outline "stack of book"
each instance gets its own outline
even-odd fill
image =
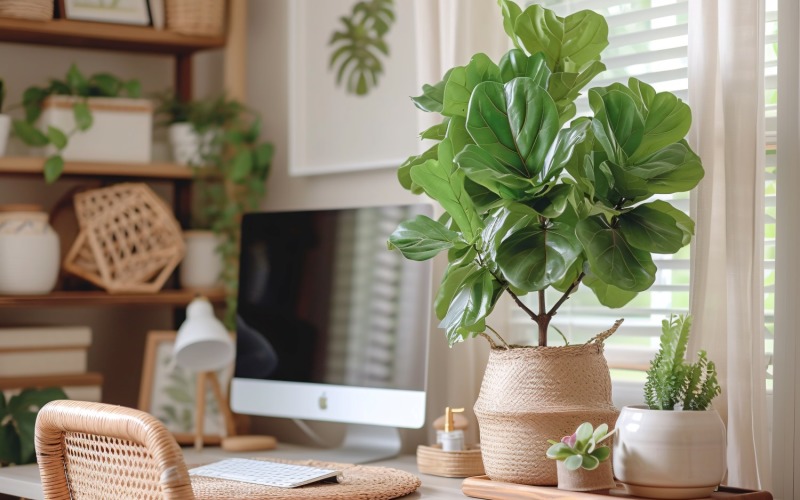
[[[91,329],[87,326],[34,327],[0,328],[0,389],[7,397],[26,388],[34,388],[61,387],[70,399],[100,402],[102,397],[102,374],[87,371],[88,348],[91,344]]]

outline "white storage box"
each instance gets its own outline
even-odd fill
[[[42,130],[46,131],[48,125],[55,126],[67,134],[76,127],[72,107],[76,101],[86,99],[93,116],[93,125],[86,131],[76,133],[69,138],[68,145],[61,153],[65,161],[99,161],[127,163],[147,163],[151,161],[153,105],[148,99],[111,98],[82,98],[70,96],[51,96],[45,100],[39,123]],[[52,145],[47,148],[47,155],[56,153],[56,149]]]

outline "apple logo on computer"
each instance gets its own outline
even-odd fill
[[[326,410],[327,408],[327,397],[325,393],[323,392],[318,401],[319,408],[322,410]]]

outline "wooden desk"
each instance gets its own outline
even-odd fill
[[[461,492],[462,479],[443,478],[419,473],[416,466],[416,458],[411,455],[405,455],[394,459],[368,464],[379,466],[395,468],[416,474],[422,481],[422,485],[417,492],[402,498],[409,499],[441,500],[450,499],[462,499],[466,498]],[[0,493],[34,500],[43,500],[38,467],[35,463],[30,465],[10,467],[0,469]],[[314,458],[314,450],[297,446],[280,444],[278,449],[270,451],[235,454],[225,452],[217,448],[208,448],[199,453],[190,448],[184,448],[185,462],[191,465],[210,462],[216,460],[235,456],[242,457],[268,457],[292,459]]]

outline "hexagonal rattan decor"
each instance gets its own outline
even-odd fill
[[[76,194],[74,204],[81,230],[65,259],[64,269],[113,293],[131,292],[152,293],[158,292],[184,256],[185,250],[180,226],[167,205],[144,183],[124,183]]]

